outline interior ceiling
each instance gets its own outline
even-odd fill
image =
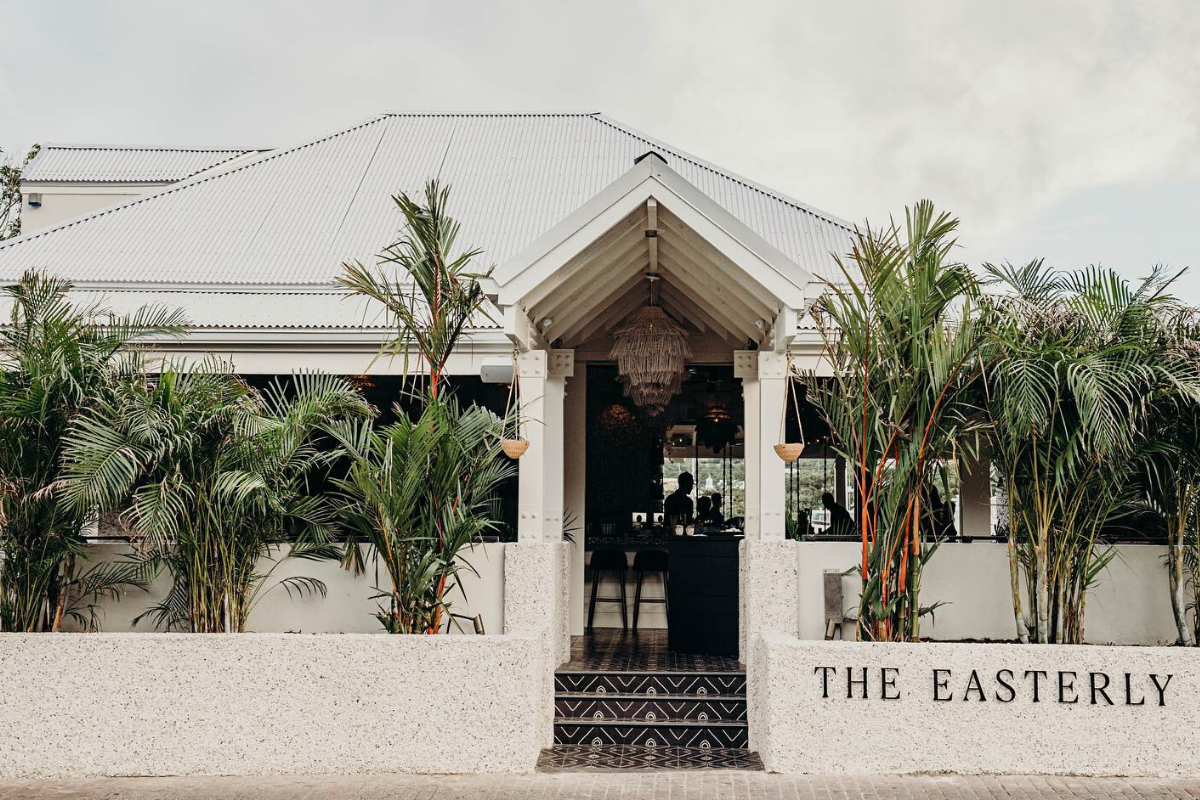
[[[561,340],[564,346],[574,347],[612,330],[649,300],[648,272],[654,271],[660,276],[656,288],[658,303],[693,333],[712,336],[737,348],[749,341],[759,342],[780,310],[777,299],[662,205],[652,200],[622,220],[561,268],[558,281],[548,281],[526,296],[524,305],[531,320],[549,341]],[[647,237],[647,231],[657,231],[657,236]]]

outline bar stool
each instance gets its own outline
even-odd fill
[[[637,573],[633,619],[633,627],[636,632],[638,628],[639,611],[641,603],[664,603],[665,609],[669,615],[668,555],[666,551],[658,550],[641,550],[636,553],[633,566],[633,570]],[[657,572],[662,574],[663,580],[663,598],[642,598],[642,585],[644,576],[648,572]]]
[[[592,574],[591,596],[588,614],[587,631],[592,633],[595,608],[597,602],[610,602],[621,603],[622,630],[628,630],[625,577],[628,570],[628,561],[624,551],[613,549],[601,549],[592,552],[590,563]],[[603,572],[615,573],[620,583],[620,597],[598,597],[598,587]]]

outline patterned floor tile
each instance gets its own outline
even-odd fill
[[[667,631],[662,629],[647,629],[639,631],[597,628],[591,635],[572,637],[570,660],[561,668],[566,670],[629,671],[731,672],[744,670],[744,666],[735,659],[722,656],[677,653],[669,649]]]
[[[542,751],[537,766],[539,772],[677,770],[764,770],[761,761],[755,753],[739,748],[640,747],[627,745],[593,746],[557,745]]]
[[[638,724],[623,720],[592,724],[560,720],[554,724],[554,744],[559,745],[638,745],[650,748],[680,747],[713,749],[744,748],[748,746],[748,730],[745,723],[722,723],[712,722],[701,724],[666,723]]]

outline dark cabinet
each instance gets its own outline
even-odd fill
[[[739,568],[738,547],[742,537],[717,535],[711,536],[671,537],[668,544],[670,585],[669,646],[674,652],[706,654],[738,657],[739,639]]]

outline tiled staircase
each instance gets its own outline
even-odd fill
[[[748,750],[745,671],[670,672],[666,671],[592,671],[563,669],[555,674],[555,747],[547,751],[539,765],[544,769],[732,768],[762,769],[756,755]]]

